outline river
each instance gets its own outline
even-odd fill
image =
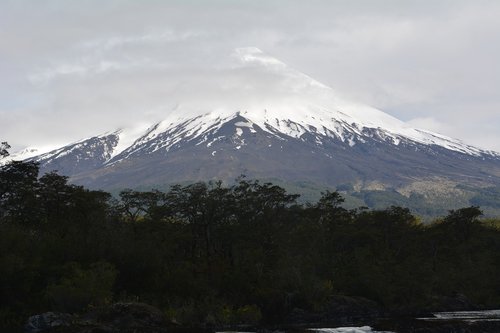
[[[432,332],[443,333],[467,332],[473,333],[477,332],[486,333],[496,333],[500,332],[500,310],[487,310],[483,311],[468,311],[446,312],[437,312],[427,317],[415,318],[384,318],[380,320],[380,323],[374,326],[379,328],[373,328],[369,326],[349,327],[334,327],[314,328],[283,330],[272,331],[270,332],[291,333],[391,333],[423,332],[434,333]],[[237,332],[233,331],[230,333],[254,333],[256,332]],[[229,331],[216,333],[229,333]]]

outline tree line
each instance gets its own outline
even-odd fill
[[[430,224],[423,224],[407,208],[394,206],[379,210],[356,209],[348,210],[342,207],[343,197],[337,192],[327,192],[315,203],[298,204],[298,195],[287,193],[282,187],[241,177],[232,186],[219,182],[205,182],[173,186],[167,191],[140,191],[126,189],[115,198],[107,192],[91,190],[69,183],[68,178],[53,172],[40,176],[37,162],[11,161],[0,168],[0,326],[17,325],[30,315],[51,310],[74,313],[119,301],[139,301],[157,306],[173,320],[187,324],[221,323],[228,324],[283,323],[294,310],[319,311],[326,306],[332,295],[360,296],[375,301],[384,309],[410,312],[435,308],[442,298],[462,294],[480,306],[498,306],[500,298],[500,233],[497,220],[482,221],[479,207],[468,207],[456,210]]]

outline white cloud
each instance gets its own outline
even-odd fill
[[[432,117],[425,117],[421,118],[415,118],[408,121],[407,122],[408,125],[415,128],[428,130],[433,132],[446,134],[446,133],[450,131],[449,126],[446,125]]]
[[[248,1],[170,1],[152,2],[124,1],[100,1],[70,2],[54,0],[42,3],[0,2],[0,122],[10,124],[2,132],[2,140],[8,140],[15,147],[31,146],[51,141],[71,141],[106,130],[118,120],[123,123],[155,118],[177,103],[171,96],[190,96],[196,94],[207,98],[216,85],[229,88],[240,83],[226,69],[234,64],[227,56],[234,48],[251,45],[259,47],[272,56],[334,88],[343,95],[383,109],[396,116],[417,125],[500,151],[500,124],[498,117],[500,70],[497,64],[500,53],[500,25],[496,13],[500,12],[500,3],[496,1],[397,1],[393,0],[352,2],[329,0],[296,1],[292,0]],[[258,86],[257,78],[246,72],[249,85]]]
[[[178,33],[171,30],[164,30],[166,31],[154,32],[150,32],[142,35],[128,36],[117,36],[106,38],[102,38],[83,42],[76,46],[85,49],[90,49],[95,52],[100,51],[102,52],[111,50],[118,47],[139,45],[143,44],[158,44],[176,42],[185,41],[192,38],[202,37],[207,35],[207,33],[202,31],[186,31]]]

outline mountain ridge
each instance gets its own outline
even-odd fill
[[[147,128],[124,128],[110,131],[27,159],[40,162],[42,171],[58,170],[76,182],[93,187],[118,187],[181,181],[193,181],[220,178],[224,180],[234,179],[241,174],[262,178],[276,177],[286,180],[302,180],[331,185],[348,182],[370,182],[379,181],[390,186],[404,186],[414,181],[436,177],[481,186],[500,184],[500,154],[490,150],[481,149],[433,132],[410,127],[405,123],[375,108],[343,100],[334,90],[254,48],[237,49],[233,54],[239,64],[231,70],[235,77],[241,76],[241,85],[220,88],[222,95],[208,100],[179,101],[161,120],[152,124]],[[269,77],[268,87],[257,85]],[[235,92],[229,99],[228,92]]]

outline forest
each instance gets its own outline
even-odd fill
[[[282,187],[241,177],[232,186],[218,182],[204,182],[173,186],[167,191],[149,191],[123,190],[116,198],[107,192],[91,190],[69,183],[67,178],[54,172],[40,176],[38,163],[13,161],[0,168],[0,327],[14,327],[23,323],[29,315],[50,311],[78,313],[117,302],[142,302],[155,306],[173,321],[182,325],[268,325],[284,323],[296,312],[320,313],[335,295],[371,300],[386,312],[412,314],[441,308],[444,299],[462,296],[480,308],[498,307],[500,303],[500,220],[481,218],[481,210],[477,205],[454,210],[430,223],[423,223],[406,208],[393,206],[377,210],[342,208],[343,198],[338,192],[325,192],[315,203],[297,203],[298,195],[287,193]]]

